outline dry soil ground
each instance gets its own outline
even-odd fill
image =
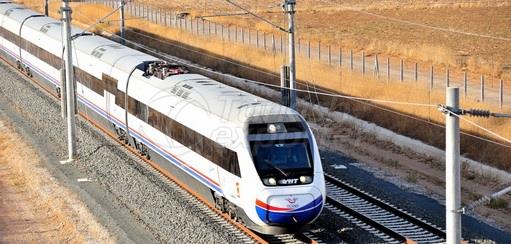
[[[103,227],[97,223],[85,206],[71,193],[66,189],[58,184],[54,178],[41,166],[41,160],[35,151],[30,148],[27,144],[20,140],[16,134],[11,128],[0,121],[0,243],[88,243],[92,242],[113,243],[114,241]]]

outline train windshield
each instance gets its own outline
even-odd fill
[[[313,167],[309,144],[307,139],[293,140],[277,141],[255,141],[251,142],[251,149],[254,163],[259,174],[263,181],[267,185],[283,185],[278,182],[288,185],[292,183],[300,183],[300,177],[311,177]],[[269,182],[265,182],[265,178]],[[277,184],[270,184],[274,182]]]

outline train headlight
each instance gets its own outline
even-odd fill
[[[280,123],[276,123],[272,124],[268,124],[267,128],[267,132],[270,134],[279,133],[284,133],[286,132],[286,128],[285,128],[284,124]]]
[[[302,184],[304,184],[311,183],[312,181],[312,177],[310,176],[300,176],[299,179]]]
[[[263,181],[265,185],[276,185],[277,183],[276,179],[274,178],[264,178]]]

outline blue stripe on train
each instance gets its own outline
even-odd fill
[[[260,219],[264,222],[268,224],[304,224],[308,223],[318,216],[322,208],[323,203],[322,196],[320,196],[310,203],[298,209],[286,212],[282,212],[270,211],[266,209],[260,207],[256,205],[256,211]]]

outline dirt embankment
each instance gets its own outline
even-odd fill
[[[89,243],[93,242],[106,243],[114,243],[115,241],[103,227],[97,222],[84,204],[72,193],[57,182],[42,165],[41,160],[35,151],[22,141],[9,126],[0,121],[0,243]]]

